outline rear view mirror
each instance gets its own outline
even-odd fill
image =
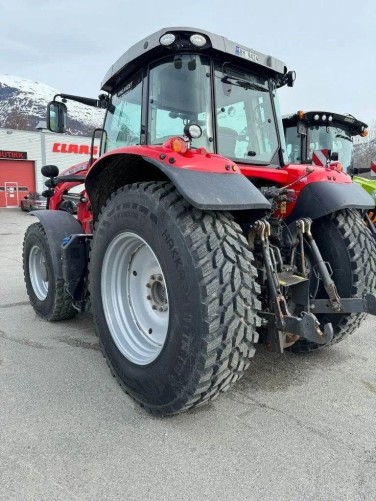
[[[47,127],[51,132],[62,133],[66,132],[67,116],[67,109],[66,105],[62,102],[58,101],[53,101],[48,104],[47,109]]]

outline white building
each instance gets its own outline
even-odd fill
[[[45,180],[40,171],[43,165],[52,164],[57,166],[61,172],[69,167],[89,159],[91,146],[91,137],[75,136],[51,133],[43,129],[36,131],[24,131],[0,128],[0,207],[13,207],[18,206],[20,201],[28,192],[35,191],[41,193],[45,188],[44,184]],[[94,156],[98,156],[99,139],[95,139],[94,144]]]

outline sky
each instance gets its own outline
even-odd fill
[[[376,118],[376,0],[317,0],[313,1],[241,0],[187,0],[183,2],[168,0],[101,0],[0,0],[0,72],[42,82],[66,93],[91,97],[98,97],[103,78],[110,66],[133,44],[157,30],[171,26],[184,26],[204,29],[226,37],[240,45],[271,55],[285,62],[288,68],[296,71],[297,79],[293,88],[283,88],[279,90],[282,114],[292,113],[300,109],[350,113],[367,124]]]

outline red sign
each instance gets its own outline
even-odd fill
[[[11,151],[0,150],[0,159],[22,160],[26,160],[27,158],[27,152]]]
[[[74,154],[82,154],[89,155],[91,151],[90,145],[80,144],[55,143],[53,143],[52,151],[55,153]],[[94,149],[93,154],[96,155],[98,154],[98,147],[94,145]]]

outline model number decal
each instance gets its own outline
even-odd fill
[[[249,51],[238,46],[236,46],[235,50],[235,54],[240,57],[250,60],[254,62],[258,62],[258,56],[255,54]]]

